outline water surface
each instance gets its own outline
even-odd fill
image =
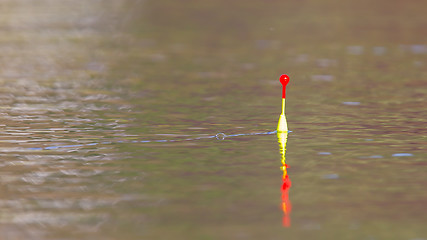
[[[2,239],[321,239],[427,239],[426,223],[426,145],[427,43],[423,3],[358,2],[326,1],[285,2],[229,1],[202,2],[146,1],[37,1],[22,0],[0,2],[0,108],[0,235]],[[280,146],[276,134],[252,134],[274,131],[281,108],[279,76],[284,73],[292,77],[287,92],[287,117],[290,130],[286,147],[287,176],[291,182],[289,190],[289,226],[283,226],[282,178]],[[216,133],[226,133],[224,137],[215,138]]]

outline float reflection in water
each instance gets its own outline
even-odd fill
[[[287,170],[288,166],[286,163],[286,146],[288,134],[288,132],[281,132],[277,133],[281,156],[281,162],[282,164],[281,169],[283,172],[282,180],[281,195],[281,208],[283,212],[283,226],[285,227],[289,227],[291,222],[290,217],[291,210],[292,208],[291,203],[289,199],[289,190],[291,186],[291,182],[287,173]]]

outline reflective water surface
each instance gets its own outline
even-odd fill
[[[62,0],[5,0],[0,2],[0,239],[336,239],[426,239],[427,130],[427,34],[423,2],[355,1],[212,1]],[[280,112],[281,85],[278,78],[285,73],[292,78],[287,88],[287,116],[290,133],[285,137],[274,133]]]

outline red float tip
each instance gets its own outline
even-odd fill
[[[286,86],[289,82],[290,79],[288,75],[284,74],[285,75],[281,75],[280,80],[281,83],[283,87],[282,92],[282,98],[286,98]]]
[[[284,74],[285,75],[281,75],[280,80],[281,84],[282,82],[283,87],[287,87],[286,86],[289,82],[290,79],[288,75]]]

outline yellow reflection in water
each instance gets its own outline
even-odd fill
[[[291,208],[291,203],[289,199],[289,190],[291,186],[291,182],[287,173],[287,170],[288,166],[286,163],[286,146],[288,134],[288,132],[280,132],[278,133],[277,133],[281,156],[281,161],[282,165],[281,168],[283,172],[282,180],[281,195],[281,208],[283,212],[283,226],[285,227],[289,227],[291,222],[290,218]]]

